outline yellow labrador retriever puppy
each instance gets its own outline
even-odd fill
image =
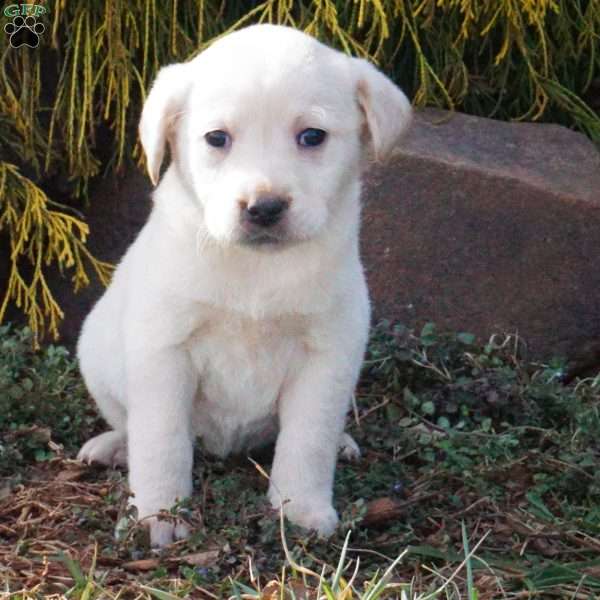
[[[369,326],[369,301],[358,249],[361,173],[370,158],[388,155],[410,120],[410,105],[402,91],[368,62],[343,55],[299,31],[279,26],[259,25],[225,36],[189,62],[162,68],[143,107],[140,132],[151,180],[157,185],[167,142],[173,159],[154,192],[152,215],[118,267],[111,285],[86,319],[78,345],[78,355],[85,382],[112,430],[88,441],[78,454],[81,460],[128,464],[133,506],[149,525],[152,545],[165,545],[188,534],[186,526],[155,518],[157,512],[192,494],[193,440],[200,435],[207,450],[222,456],[263,443],[269,436],[277,441],[268,497],[277,508],[283,499],[285,515],[293,522],[329,536],[339,520],[332,504],[332,487],[338,447],[355,454],[359,450],[344,432],[345,417],[360,369]]]

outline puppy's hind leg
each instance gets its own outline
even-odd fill
[[[127,412],[118,392],[119,382],[123,379],[122,366],[118,352],[107,350],[109,346],[119,348],[112,338],[110,345],[98,331],[103,332],[97,320],[88,318],[78,345],[79,367],[87,388],[96,403],[98,410],[113,430],[97,435],[86,442],[80,450],[77,459],[89,463],[99,463],[108,466],[127,466]],[[96,313],[92,311],[90,318]]]
[[[83,368],[84,363],[80,360],[80,368],[89,391],[96,402],[97,407],[104,418],[113,429],[89,439],[79,451],[77,458],[86,463],[98,463],[112,467],[118,465],[127,467],[127,436],[126,432],[127,422],[127,416],[125,407],[109,393],[101,381]]]

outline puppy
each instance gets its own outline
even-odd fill
[[[258,25],[224,36],[190,62],[162,68],[143,107],[139,133],[155,189],[151,216],[115,272],[112,283],[86,319],[78,345],[79,364],[88,389],[112,430],[87,441],[78,457],[89,462],[128,464],[133,506],[150,527],[151,544],[161,546],[188,535],[186,524],[159,520],[155,514],[192,494],[193,440],[199,435],[207,450],[221,456],[277,439],[268,497],[294,523],[329,536],[339,520],[332,504],[332,484],[339,445],[354,454],[359,450],[344,432],[345,417],[358,376],[368,334],[370,307],[358,248],[360,175],[369,160],[387,156],[410,120],[410,104],[399,88],[367,62],[336,52],[301,32],[281,26]],[[173,159],[158,184],[166,143]]]

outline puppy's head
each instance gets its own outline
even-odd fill
[[[355,189],[365,160],[385,158],[410,121],[410,105],[402,91],[370,64],[330,49],[309,36],[287,27],[259,25],[223,37],[192,61],[162,68],[144,106],[139,130],[151,179],[156,185],[167,141],[177,170],[202,210],[207,233],[222,244],[277,245],[311,239],[321,234]]]

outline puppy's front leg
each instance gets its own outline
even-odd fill
[[[150,517],[162,509],[169,509],[178,501],[190,496],[192,488],[193,434],[191,426],[191,417],[193,400],[197,385],[197,376],[187,352],[181,348],[169,348],[142,355],[136,354],[127,366],[128,378],[128,438],[129,482],[133,495],[132,504],[137,507],[139,519],[148,518],[152,546],[162,546],[171,542],[173,538],[187,537],[187,526]]]
[[[339,520],[332,504],[332,488],[339,441],[344,428],[345,416],[358,373],[360,356],[342,365],[339,356],[322,353],[315,353],[309,357],[305,364],[283,390],[279,406],[279,416],[280,430],[277,441],[269,491],[269,498],[275,509],[284,501],[284,512],[291,521],[308,529],[314,529],[324,536],[332,534]]]

